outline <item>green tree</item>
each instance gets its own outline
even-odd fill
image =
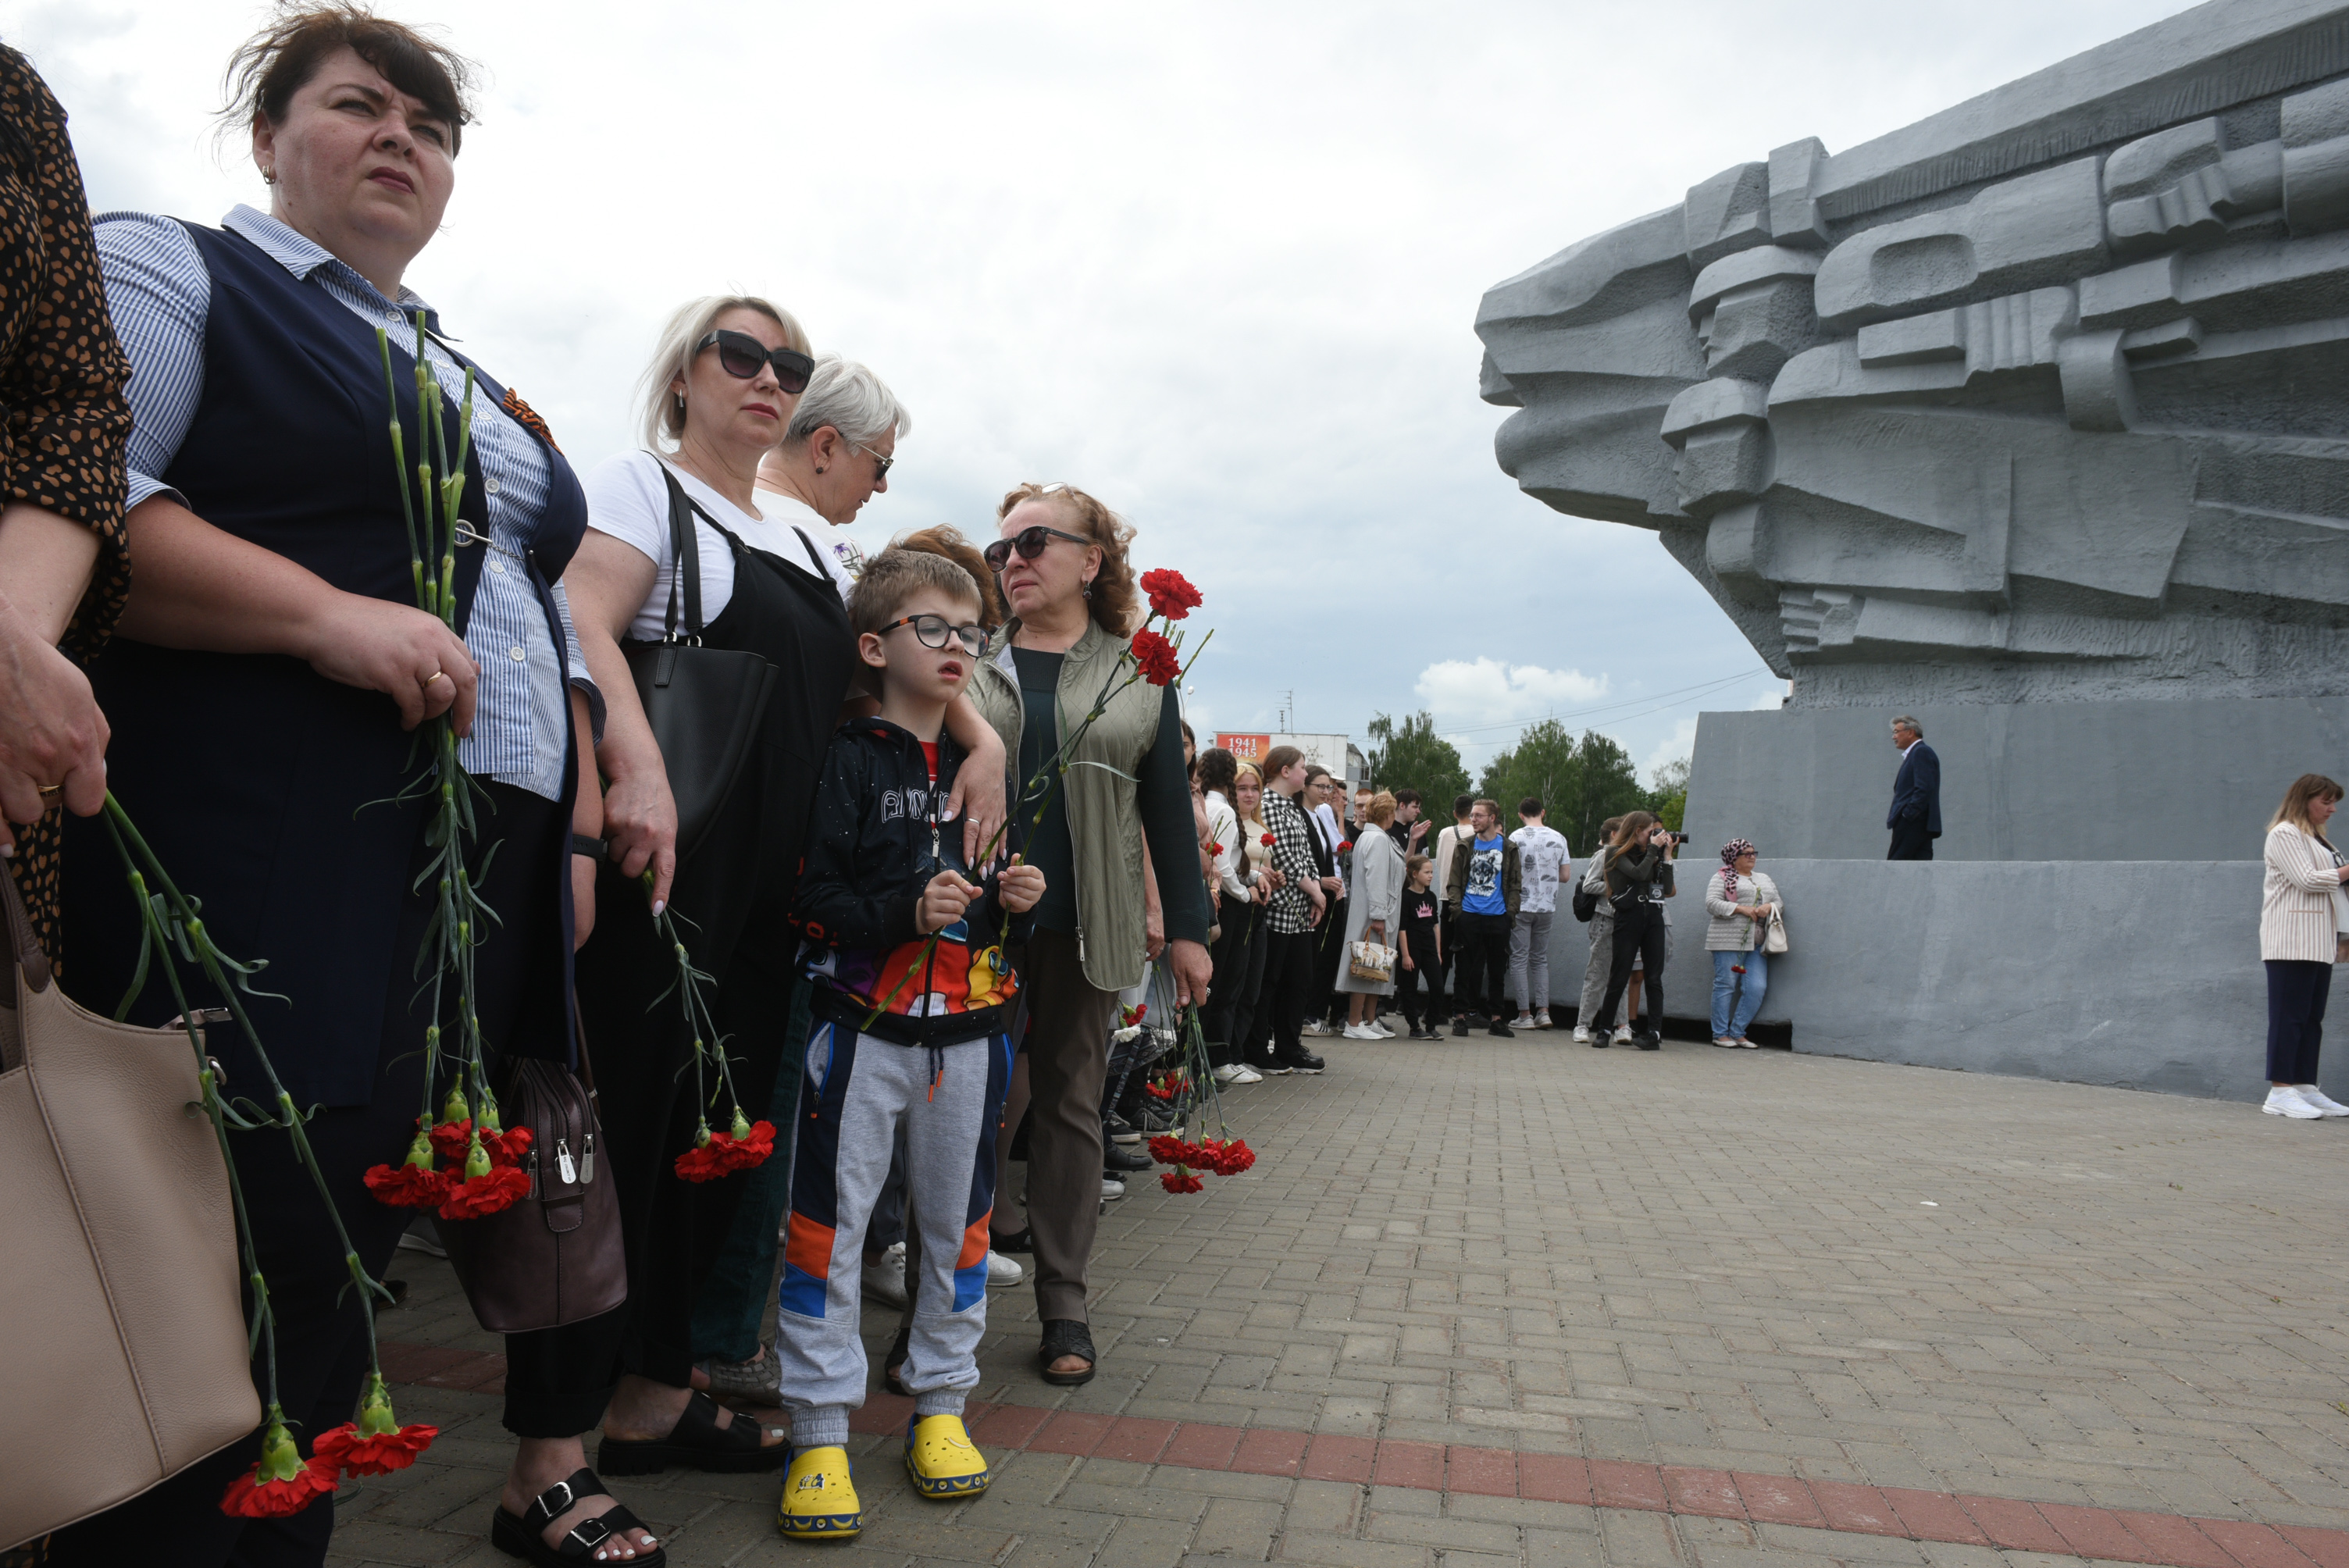
[[[1451,799],[1467,789],[1468,779],[1457,748],[1436,734],[1432,712],[1424,710],[1403,717],[1399,726],[1385,713],[1377,714],[1367,726],[1370,746],[1366,759],[1369,779],[1380,789],[1392,790],[1408,788],[1419,791],[1423,800],[1423,813],[1440,826],[1449,824]]]
[[[1493,758],[1480,779],[1480,793],[1499,802],[1509,822],[1519,800],[1529,794],[1544,800],[1548,824],[1564,835],[1578,854],[1589,854],[1597,843],[1599,826],[1606,819],[1649,807],[1649,793],[1641,789],[1630,756],[1612,739],[1593,730],[1575,738],[1556,720],[1547,720],[1526,727],[1514,747]]]
[[[1684,757],[1665,764],[1656,769],[1647,808],[1676,832],[1683,829],[1692,759]]]

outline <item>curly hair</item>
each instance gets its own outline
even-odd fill
[[[1030,480],[1006,493],[997,511],[999,522],[1018,506],[1031,500],[1051,503],[1070,523],[1068,531],[1082,535],[1102,550],[1102,563],[1092,584],[1089,608],[1092,619],[1112,636],[1125,639],[1142,624],[1135,576],[1126,554],[1136,530],[1096,499],[1067,484],[1040,484]]]

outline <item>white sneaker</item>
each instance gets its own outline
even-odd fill
[[[1308,1021],[1299,1028],[1302,1035],[1317,1037],[1331,1037],[1339,1032],[1332,1029],[1325,1020],[1316,1018]]]
[[[2328,1117],[2349,1116],[2349,1106],[2344,1106],[2325,1096],[2314,1083],[2292,1086],[2302,1099]]]
[[[1530,1030],[1537,1026],[1534,1016],[1528,1013],[1521,1013],[1513,1021],[1512,1027],[1518,1030]]]
[[[1104,1174],[1102,1184],[1102,1197],[1103,1201],[1120,1199],[1126,1194],[1126,1183],[1122,1180]]]
[[[989,1286],[1003,1286],[1019,1284],[1025,1277],[1025,1272],[1021,1264],[1011,1258],[989,1249],[986,1258],[987,1280]]]
[[[1712,1044],[1716,1047],[1729,1048],[1737,1048],[1738,1042],[1733,1037],[1725,1036],[1716,1037],[1712,1040]]]
[[[1401,1037],[1401,1032],[1394,1028],[1387,1018],[1381,1016],[1371,1021],[1371,1026],[1385,1038]]]
[[[1551,1016],[1546,1008],[1534,1013],[1534,1026],[1542,1029],[1548,1029],[1554,1026]]]
[[[1244,1086],[1264,1082],[1264,1075],[1246,1064],[1238,1064],[1234,1078],[1227,1081],[1234,1085]]]
[[[1630,1027],[1626,1024],[1616,1028],[1611,1037],[1611,1044],[1623,1044],[1631,1040],[1632,1035]]]
[[[2298,1089],[2291,1086],[2273,1085],[2261,1109],[2266,1114],[2278,1115],[2296,1119],[2314,1119],[2323,1118],[2325,1112],[2304,1099]]]
[[[1571,1037],[1574,1043],[1588,1045],[1592,1041],[1592,1033],[1588,1026],[1577,1025]]]
[[[1375,1029],[1364,1025],[1350,1025],[1342,1032],[1342,1037],[1351,1040],[1376,1042],[1381,1041],[1387,1037]]]
[[[1211,1077],[1220,1085],[1229,1086],[1240,1080],[1240,1075],[1245,1069],[1236,1064],[1226,1064],[1214,1068]]]
[[[862,1269],[861,1289],[863,1299],[902,1308],[908,1300],[905,1281],[905,1244],[899,1243],[887,1249],[877,1262],[865,1264]]]

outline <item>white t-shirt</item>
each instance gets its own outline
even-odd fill
[[[591,527],[638,550],[657,565],[651,592],[628,629],[630,638],[650,641],[662,637],[673,577],[667,494],[659,459],[640,450],[610,459],[592,470],[584,480]],[[812,575],[821,562],[826,578],[844,598],[851,583],[836,558],[805,523],[825,526],[818,514],[791,498],[768,491],[757,492],[761,516],[746,513],[698,479],[671,468],[688,497],[750,546],[771,552],[791,566]],[[734,577],[733,553],[722,536],[698,515],[694,520],[699,561],[703,622],[714,621],[730,600]],[[684,625],[684,603],[679,596],[679,625]]]
[[[1522,882],[1521,911],[1539,913],[1555,911],[1560,878],[1570,871],[1570,852],[1567,842],[1560,834],[1544,825],[1526,824],[1509,836],[1519,849]]]

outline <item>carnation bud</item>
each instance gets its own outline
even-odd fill
[[[478,1127],[471,1135],[464,1165],[464,1178],[469,1181],[488,1175],[492,1167],[489,1155],[482,1143]]]

